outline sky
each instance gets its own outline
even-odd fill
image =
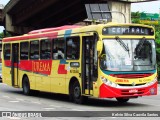
[[[6,5],[7,4],[9,0],[0,0],[0,4]]]
[[[9,1],[10,0],[0,0],[0,4],[6,5]],[[0,33],[3,32],[4,28],[3,26],[0,26]]]
[[[137,11],[141,12],[150,13],[160,13],[160,0],[156,0],[158,1],[148,2],[136,3],[132,3],[131,6],[131,11],[133,12],[137,12]],[[0,0],[0,4],[6,5],[7,4],[9,0]],[[1,26],[0,27],[0,32],[2,32],[4,28]]]
[[[139,12],[152,13],[159,13],[160,9],[160,0],[156,0],[158,1],[147,2],[137,3],[132,3],[131,6],[131,11],[134,12],[141,11]]]

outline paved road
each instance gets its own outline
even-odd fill
[[[89,99],[87,103],[83,105],[74,104],[69,101],[68,96],[64,95],[60,95],[40,92],[38,95],[32,96],[26,96],[22,94],[22,90],[20,89],[13,88],[2,83],[0,83],[0,111],[117,111],[118,114],[122,111],[160,111],[160,95],[155,96],[143,97],[136,99],[131,99],[128,103],[122,104],[118,103],[115,99],[104,99],[106,100]],[[136,117],[122,117],[118,118],[118,116],[102,117],[99,116],[99,118],[93,117],[94,118],[90,117],[94,114],[95,116],[102,112],[90,112],[93,114],[87,116],[87,117],[83,119],[88,119],[95,120],[100,119],[98,120],[109,119],[114,120],[117,118],[121,120],[124,120],[137,119]],[[62,120],[74,119],[76,118],[72,117],[56,117],[55,119]],[[20,119],[24,120],[24,119],[28,120],[29,118],[25,118],[15,117],[7,117],[6,120],[13,119]],[[144,118],[148,120],[154,120],[159,118],[151,117]],[[41,118],[31,118],[29,119],[38,120],[43,119]],[[42,118],[48,120],[48,119],[52,119],[54,118]],[[143,117],[138,117],[138,119],[143,120],[142,119]],[[158,93],[160,92],[160,84],[159,86]],[[80,120],[83,118],[79,117],[77,118],[75,119],[80,119]],[[67,114],[73,114],[71,113],[64,113]],[[0,119],[4,120],[5,119],[1,118]],[[57,113],[58,114],[62,112]]]

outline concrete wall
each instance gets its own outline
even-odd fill
[[[126,18],[126,23],[131,23],[131,3],[121,2],[112,1],[108,1],[109,7],[111,12],[112,11],[118,11],[124,13]],[[116,13],[112,13],[112,22],[124,23],[125,22],[124,17],[122,14]]]

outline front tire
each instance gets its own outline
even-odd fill
[[[72,96],[74,102],[78,104],[82,104],[84,101],[84,99],[82,98],[84,98],[81,94],[81,89],[78,81],[75,81],[72,88],[72,94],[73,98]]]
[[[26,95],[30,95],[30,85],[28,77],[24,77],[22,84],[23,89],[23,93]]]
[[[116,98],[119,103],[125,103],[129,101],[129,98]]]

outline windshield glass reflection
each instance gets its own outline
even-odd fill
[[[104,49],[103,49],[100,63],[102,69],[113,71],[136,71],[147,70],[151,70],[155,69],[156,61],[155,44],[154,40],[139,39],[135,40],[123,40],[119,38],[117,39],[111,39],[113,40],[105,39],[103,41],[104,45]]]

